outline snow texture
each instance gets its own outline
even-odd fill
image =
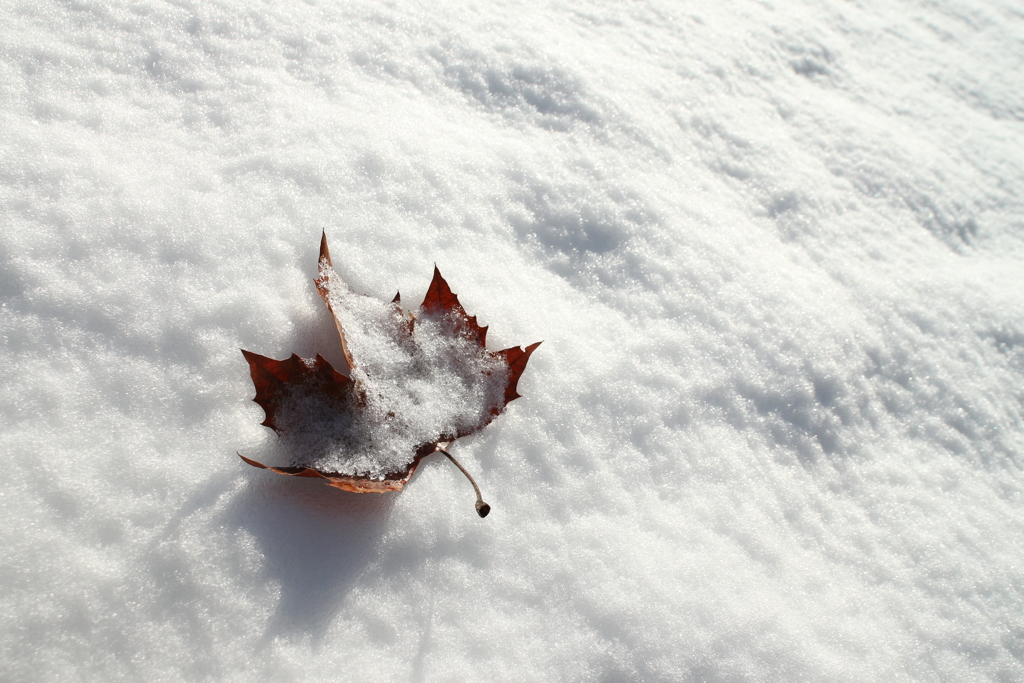
[[[1024,12],[1011,0],[620,2],[386,3],[371,1],[11,0],[0,4],[0,435],[6,470],[0,504],[0,680],[381,681],[1022,681],[1024,664]],[[358,495],[248,467],[236,457],[275,449],[238,348],[277,358],[320,354],[344,368],[334,323],[314,288],[317,242],[326,227],[338,273],[354,290],[381,300],[422,291],[436,262],[470,310],[492,325],[493,349],[543,339],[503,417],[452,447],[493,506],[486,520],[473,513],[470,486],[443,456],[429,456],[401,494]]]
[[[355,389],[338,398],[327,392],[319,379],[292,386],[277,412],[278,431],[290,453],[290,464],[327,472],[383,479],[387,474],[402,471],[412,462],[420,445],[450,440],[483,427],[503,405],[508,376],[507,365],[469,336],[469,332],[452,313],[419,311],[413,319],[398,306],[352,292],[331,267],[321,262],[319,269],[320,281],[342,330],[355,366],[349,370]]]

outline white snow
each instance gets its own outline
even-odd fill
[[[0,4],[0,448],[7,467],[0,503],[0,680],[207,680],[1010,681],[1024,678],[1024,12],[1010,0],[595,3],[454,3],[19,0]],[[386,302],[398,288],[414,303],[436,263],[499,348],[542,340],[506,413],[452,451],[477,478],[493,511],[485,520],[474,514],[469,483],[440,455],[426,459],[402,494],[358,495],[248,467],[235,456],[273,449],[239,347],[277,358],[323,354],[336,368],[344,365],[333,321],[311,283],[323,228],[341,278],[356,291]]]

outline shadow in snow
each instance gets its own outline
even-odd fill
[[[231,522],[248,531],[255,538],[265,559],[265,569],[269,579],[280,585],[280,600],[264,634],[264,640],[299,634],[310,634],[317,640],[323,636],[355,579],[374,555],[395,501],[394,494],[354,494],[333,489],[319,482],[298,480],[260,472],[263,477],[238,495],[226,512]]]

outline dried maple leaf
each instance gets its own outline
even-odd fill
[[[417,312],[403,313],[397,294],[390,306],[353,294],[334,272],[325,234],[321,242],[316,287],[333,314],[350,374],[340,374],[318,354],[314,360],[295,356],[279,361],[243,350],[256,390],[255,400],[266,412],[264,424],[282,436],[288,435],[315,453],[309,457],[342,466],[332,468],[318,462],[297,462],[288,467],[271,467],[240,455],[247,464],[285,475],[321,478],[330,486],[357,493],[399,491],[407,483],[423,458],[438,451],[450,458],[471,481],[477,494],[477,511],[484,517],[489,510],[468,472],[446,450],[453,440],[478,431],[502,412],[506,404],[520,396],[516,387],[530,356],[540,343],[493,352],[486,349],[486,328],[468,315],[436,267],[425,298]],[[404,408],[417,415],[410,419],[398,414]],[[321,440],[302,439],[315,431]],[[375,447],[385,454],[370,456]]]

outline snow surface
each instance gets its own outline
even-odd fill
[[[14,0],[0,4],[0,443],[7,467],[0,503],[0,679],[7,681],[107,680],[756,681],[1024,680],[1024,13],[1014,1],[911,1],[453,3]],[[251,468],[237,459],[270,443],[240,349],[342,361],[333,323],[312,285],[321,229],[327,229],[340,275],[357,291],[388,300],[397,287],[412,301],[425,290],[436,261],[469,312],[482,314],[495,349],[544,339],[504,416],[452,448],[480,482],[493,513],[478,519],[466,480],[440,456],[429,457],[402,494],[357,495]]]

